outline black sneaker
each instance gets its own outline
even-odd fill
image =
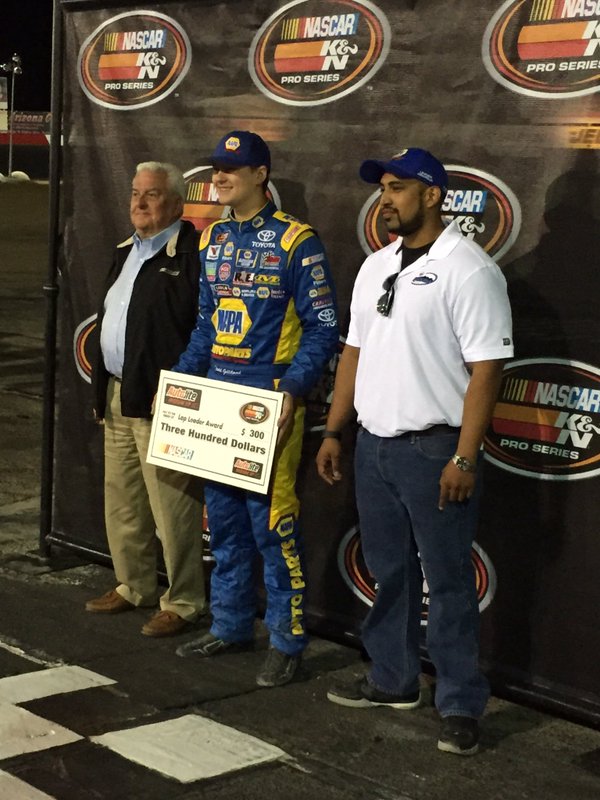
[[[400,695],[384,693],[369,683],[365,676],[354,683],[346,686],[334,687],[327,692],[327,697],[330,701],[340,705],[356,708],[362,708],[378,706],[387,706],[397,709],[411,709],[420,706],[420,691],[405,695]]]
[[[271,646],[266,659],[257,675],[256,681],[257,685],[264,687],[272,687],[285,685],[292,680],[301,662],[301,656],[292,656],[281,652]]]
[[[462,755],[473,755],[478,752],[479,746],[479,728],[477,719],[463,716],[448,716],[443,719],[438,744],[438,749],[442,751]]]
[[[253,641],[235,642],[229,642],[215,636],[209,632],[196,639],[179,646],[175,651],[178,656],[183,657],[210,657],[225,653],[234,653],[252,649],[253,645]]]

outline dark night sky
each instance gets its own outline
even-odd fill
[[[52,0],[0,0],[0,63],[8,62],[15,51],[22,57],[23,74],[16,78],[15,89],[15,110],[48,110],[50,105],[51,40],[52,36]],[[0,72],[2,76],[7,73]]]

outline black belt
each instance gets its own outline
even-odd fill
[[[459,434],[460,432],[460,428],[451,426],[446,424],[436,424],[426,429],[418,431],[411,431],[400,434],[397,438],[420,437],[425,437],[444,434],[454,433]]]

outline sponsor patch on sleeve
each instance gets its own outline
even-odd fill
[[[306,257],[302,259],[302,266],[308,266],[320,262],[324,260],[325,256],[324,252],[323,252]]]

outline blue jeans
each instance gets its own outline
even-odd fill
[[[429,587],[429,609],[427,629],[427,649],[437,673],[435,701],[441,716],[457,715],[477,718],[482,715],[489,693],[488,684],[478,666],[479,615],[474,572],[471,560],[471,546],[476,530],[480,486],[469,501],[448,503],[443,512],[438,509],[439,481],[442,470],[456,451],[458,434],[452,431],[428,436],[411,435],[394,438],[380,438],[360,428],[355,455],[356,492],[361,531],[361,543],[366,563],[378,585],[375,602],[363,625],[363,643],[373,662],[368,680],[383,692],[409,694],[418,690],[420,669],[419,653],[423,583],[423,574]]]

